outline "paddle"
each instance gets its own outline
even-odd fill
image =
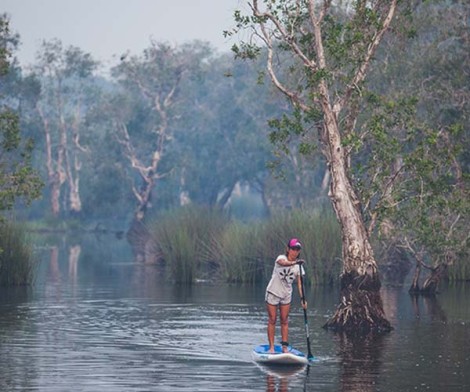
[[[303,307],[306,336],[307,340],[308,356],[307,358],[309,361],[314,359],[314,357],[311,352],[310,343],[309,331],[308,326],[307,312],[305,308]],[[304,305],[305,303],[305,293],[303,277],[304,270],[303,265],[304,260],[302,260],[298,262],[300,270],[300,274],[301,290],[302,296],[301,300]]]

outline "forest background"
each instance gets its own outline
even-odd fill
[[[326,282],[338,276],[341,240],[328,199],[329,172],[318,150],[319,142],[295,130],[295,123],[283,124],[283,116],[295,114],[292,109],[268,82],[262,58],[253,62],[235,60],[233,53],[219,53],[206,43],[197,41],[182,45],[150,41],[146,50],[138,54],[125,54],[107,77],[99,73],[99,63],[79,48],[66,46],[58,40],[44,41],[31,68],[22,69],[13,56],[21,39],[5,14],[2,18],[2,54],[7,71],[3,72],[0,88],[2,108],[2,210],[14,212],[5,216],[41,229],[111,231],[126,236],[137,247],[145,243],[142,259],[165,260],[175,267],[173,274],[191,281],[197,277],[202,264],[187,266],[183,260],[196,253],[205,268],[216,260],[222,264],[226,280],[251,281],[267,277],[258,267],[259,260],[281,247],[282,239],[294,230],[310,247],[304,254],[328,266],[316,276]],[[375,121],[374,141],[351,139],[346,141],[351,151],[363,145],[367,147],[354,157],[355,179],[361,191],[366,222],[381,212],[383,217],[378,230],[372,233],[379,261],[390,270],[408,271],[412,260],[424,262],[432,268],[443,264],[450,267],[446,276],[456,280],[470,280],[468,253],[468,171],[470,160],[468,151],[469,83],[469,6],[459,1],[424,2],[414,9],[413,30],[400,38],[390,36],[377,53],[367,85],[376,110],[364,114],[363,122]],[[410,153],[409,162],[413,169],[402,183],[400,209],[387,207],[381,202],[392,194],[375,180],[390,169],[379,164],[397,156],[403,144]],[[244,276],[226,263],[233,259],[240,265],[249,262],[250,277]],[[262,253],[247,259],[245,249],[263,249]],[[143,230],[154,239],[150,245],[141,239]],[[393,138],[382,130],[384,117],[386,130],[398,129]],[[175,245],[187,253],[169,256]],[[188,241],[202,231],[209,237]],[[210,234],[224,232],[225,240]],[[209,250],[199,245],[213,243]],[[239,221],[235,228],[226,222]],[[188,206],[197,207],[192,213]]]

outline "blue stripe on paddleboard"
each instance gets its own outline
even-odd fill
[[[269,354],[273,355],[277,354],[282,354],[282,346],[280,345],[275,345],[274,348],[274,354],[273,353],[269,353],[269,345],[257,345],[253,350],[255,353],[260,354]],[[300,351],[294,348],[290,347],[289,348],[289,353],[300,357],[306,357],[306,355]]]

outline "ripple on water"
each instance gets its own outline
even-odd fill
[[[35,390],[40,391],[182,391],[261,390],[318,391],[359,390],[363,387],[379,391],[434,390],[458,391],[469,386],[470,360],[465,343],[470,337],[468,322],[464,317],[463,306],[455,306],[456,318],[449,314],[445,323],[430,317],[412,318],[414,310],[405,307],[409,302],[408,296],[396,302],[404,316],[396,319],[394,332],[375,344],[346,341],[320,328],[332,304],[314,303],[310,327],[313,354],[320,360],[305,370],[286,375],[260,368],[251,361],[251,347],[266,340],[266,314],[261,300],[234,303],[220,299],[205,289],[204,298],[197,297],[199,288],[194,288],[189,303],[167,297],[158,300],[153,297],[123,297],[117,288],[101,287],[95,291],[86,286],[66,295],[50,286],[41,298],[13,305],[0,305],[0,390],[11,391]],[[303,314],[296,306],[291,313],[289,339],[293,345],[305,351],[305,336]],[[223,298],[230,298],[231,292]]]

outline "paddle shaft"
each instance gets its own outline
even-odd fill
[[[308,359],[314,358],[311,352],[310,341],[308,324],[307,311],[305,307],[303,307],[304,316],[304,320],[306,333],[307,342],[308,354]],[[300,270],[300,274],[301,292],[302,296],[301,300],[304,305],[305,303],[305,293],[303,276],[304,270],[302,263],[299,264]]]

